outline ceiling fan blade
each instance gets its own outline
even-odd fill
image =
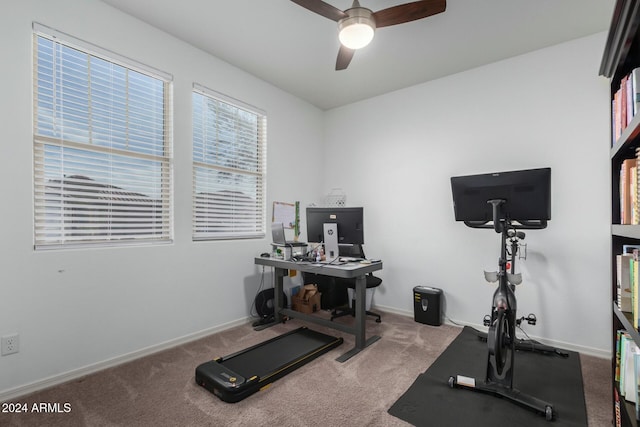
[[[446,0],[421,0],[392,7],[375,12],[373,16],[376,22],[376,27],[379,28],[409,22],[444,12],[446,9]]]
[[[347,17],[347,14],[343,11],[321,0],[290,0],[293,2],[311,11],[334,21],[338,21],[343,18]]]
[[[338,54],[336,62],[336,71],[346,69],[351,61],[355,52],[355,49],[350,49],[342,45],[341,44]]]

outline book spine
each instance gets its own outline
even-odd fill
[[[628,225],[633,223],[633,200],[637,198],[637,194],[635,196],[633,192],[637,193],[637,159],[633,158],[631,159],[625,159],[622,163],[620,173],[620,184],[619,188],[620,196],[620,224]],[[636,170],[633,171],[634,167]]]
[[[640,68],[635,68],[637,69],[632,70],[631,75],[632,88],[631,90],[633,94],[633,117],[637,114],[640,109]]]
[[[630,173],[629,192],[630,200],[629,204],[630,210],[630,224],[637,225],[638,223],[637,210],[638,202],[638,198],[637,196],[638,192],[637,179],[638,181],[637,164],[637,160],[632,163],[635,165],[630,168]]]
[[[623,330],[618,330],[617,332],[616,347],[616,362],[615,381],[619,383],[620,382],[621,360],[621,346],[622,342]]]
[[[626,352],[628,348],[628,344],[627,342],[630,338],[628,333],[624,332],[622,335],[620,353],[620,370],[619,389],[620,397],[623,398],[625,389],[626,367]]]
[[[631,290],[633,306],[633,312],[632,310],[634,328],[638,330],[639,320],[639,304],[638,291],[639,269],[639,256],[640,250],[634,249],[630,267],[631,275]]]
[[[631,285],[630,262],[633,256],[627,253],[624,253],[616,256],[616,287],[619,309],[624,312],[629,313],[633,313],[633,301]]]
[[[636,148],[635,153],[636,156],[635,161],[635,176],[632,177],[633,183],[633,190],[632,188],[634,198],[633,201],[633,209],[635,221],[633,224],[638,225],[640,222],[640,187],[639,183],[640,179],[640,148]]]
[[[635,410],[635,414],[636,420],[640,420],[640,386],[639,388],[640,382],[640,354],[636,353],[634,356],[634,376]]]
[[[615,426],[618,427],[622,427],[620,402],[620,398],[618,393],[614,386],[615,413]]]
[[[615,97],[613,101],[612,99],[611,108],[611,141],[612,139],[611,145],[614,146],[618,138],[617,136],[616,121],[616,114],[615,110],[616,104]]]
[[[620,113],[619,117],[621,130],[622,132],[627,126],[627,86],[626,82],[628,81],[629,76],[627,75],[622,78],[620,85]]]
[[[620,89],[614,95],[614,130],[615,128],[614,135],[614,141],[617,141],[619,139],[622,132],[620,116],[621,114],[621,104],[620,100],[621,96]]]
[[[630,73],[625,81],[626,106],[626,126],[630,123],[634,115],[634,95],[632,85],[632,77]]]

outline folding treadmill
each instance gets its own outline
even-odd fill
[[[214,359],[197,366],[195,374],[195,381],[225,402],[235,403],[266,387],[275,381],[321,355],[342,344],[343,338],[335,337],[311,330],[306,327],[301,327],[228,356]]]

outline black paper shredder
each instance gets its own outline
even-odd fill
[[[443,292],[441,289],[425,286],[417,286],[413,288],[414,300],[414,320],[417,322],[434,326],[440,326],[442,323],[442,298]]]

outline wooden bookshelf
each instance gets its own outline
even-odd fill
[[[616,268],[616,255],[622,253],[622,244],[640,244],[640,225],[621,225],[620,190],[620,170],[623,160],[636,157],[636,148],[640,148],[640,114],[637,113],[622,131],[616,141],[607,141],[610,147],[611,177],[611,250],[612,274],[610,286],[611,291],[612,311],[611,339],[613,354],[611,364],[614,393],[612,397],[612,412],[614,425],[629,426],[637,426],[635,406],[625,401],[624,397],[620,396],[620,421],[616,423],[615,398],[615,389],[619,394],[619,385],[615,380],[617,331],[622,329],[629,333],[636,344],[640,346],[640,335],[627,315],[619,310],[617,303]],[[623,78],[631,73],[633,69],[640,67],[640,0],[616,0],[615,6],[600,69],[600,74],[610,79],[611,104]],[[612,135],[615,124],[612,123]]]

